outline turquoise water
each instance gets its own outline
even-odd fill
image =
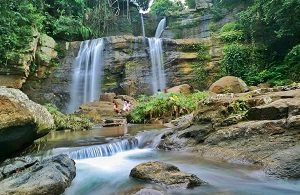
[[[130,194],[131,190],[145,187],[149,188],[158,189],[165,192],[165,194],[196,194],[235,194],[257,195],[264,194],[273,195],[300,194],[300,180],[280,180],[266,176],[258,167],[250,166],[235,165],[205,160],[195,154],[183,152],[168,152],[160,151],[150,148],[136,148],[134,149],[125,151],[103,157],[89,158],[79,160],[75,160],[77,170],[77,174],[71,185],[65,192],[66,195],[93,195]],[[145,183],[129,177],[130,170],[138,164],[153,160],[157,160],[173,164],[179,167],[182,171],[194,174],[210,184],[187,190],[174,190],[166,189],[158,185],[149,183]],[[138,126],[132,131],[127,129],[125,133],[117,129],[112,128],[94,129],[93,131],[79,132],[58,132],[48,136],[47,149],[50,149],[50,153],[56,154],[61,153],[67,153],[70,151],[79,150],[85,147],[99,147],[99,144],[105,144],[118,141],[123,138],[117,137],[129,133],[134,134],[139,130],[144,130],[143,126]],[[150,131],[157,135],[157,130],[146,130],[145,137],[151,137]],[[149,141],[146,139],[141,139],[141,134],[139,134],[139,140],[144,140]]]
[[[150,149],[137,149],[113,155],[115,156],[80,160],[76,161],[77,175],[70,188],[66,191],[65,195],[71,195],[75,194],[79,195],[114,194],[124,194],[131,189],[141,185],[150,188],[163,190],[167,194],[243,194],[268,194],[272,195],[287,194],[300,194],[300,181],[287,181],[269,178],[264,175],[262,171],[254,167],[231,165],[224,163],[218,163],[210,161],[206,161],[199,158],[193,154],[187,154],[180,152],[160,152]],[[160,187],[154,184],[146,184],[129,177],[130,170],[136,165],[151,160],[157,160],[170,163],[179,167],[182,171],[195,174],[200,178],[211,185],[202,186],[189,190],[168,190]]]

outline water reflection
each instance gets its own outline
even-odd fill
[[[111,142],[120,137],[128,135],[135,135],[140,131],[144,131],[148,129],[160,129],[164,127],[160,125],[136,125],[130,124],[126,125],[111,127],[95,127],[91,130],[85,131],[52,131],[46,136],[40,139],[35,141],[35,145],[29,149],[32,151],[44,151],[49,150],[54,148],[71,147],[75,147],[95,145],[103,144]]]

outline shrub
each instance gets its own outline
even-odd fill
[[[56,106],[51,104],[46,104],[45,106],[50,113],[53,117],[55,123],[56,129],[57,130],[64,130],[68,129],[73,130],[86,130],[91,129],[92,125],[92,124],[88,119],[83,117],[79,117],[73,114],[70,114],[66,115],[60,112]]]
[[[224,56],[221,62],[222,66],[222,69],[225,74],[226,75],[230,75],[239,77],[243,79],[245,79],[247,74],[250,69],[249,65],[251,64],[250,61],[250,56],[251,52],[247,46],[241,44],[233,43],[234,44],[226,45],[224,48]]]
[[[242,42],[245,40],[245,35],[243,31],[241,30],[242,28],[239,24],[232,22],[230,23],[228,23],[223,26],[220,31],[220,39],[225,43]]]
[[[185,95],[180,93],[168,93],[166,94],[162,93],[152,96],[141,96],[138,100],[138,104],[131,112],[129,116],[130,121],[134,123],[144,123],[154,118],[167,118],[172,117],[170,118],[178,117],[182,115],[190,113],[195,110],[199,101],[207,97],[207,93],[203,92],[198,92],[189,95]]]
[[[284,62],[285,63],[287,67],[286,67],[289,73],[289,78],[295,81],[299,82],[300,80],[300,44],[292,48],[290,52],[286,55]]]
[[[187,8],[194,9],[196,7],[196,3],[195,0],[187,0],[185,1],[187,6],[189,7]]]

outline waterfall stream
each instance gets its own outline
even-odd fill
[[[83,159],[101,157],[107,156],[111,156],[118,153],[134,149],[138,147],[138,140],[134,138],[129,138],[131,139],[126,139],[119,141],[105,144],[92,146],[84,147],[83,147],[78,150],[72,151],[67,154],[73,159]]]
[[[162,39],[159,38],[163,32],[166,25],[166,18],[165,18],[160,21],[156,30],[155,37],[153,38],[148,38],[150,51],[151,65],[152,79],[152,88],[153,94],[158,93],[156,92],[163,91],[166,87],[166,78],[165,74],[163,58]]]
[[[68,113],[74,112],[80,105],[87,102],[91,102],[99,99],[101,84],[100,85],[103,65],[104,40],[101,38],[98,39],[83,41],[80,46],[80,49],[76,58],[73,64],[74,73],[73,74],[72,81],[70,89],[71,94],[70,95],[70,101],[67,110]]]
[[[299,194],[300,190],[300,180],[283,180],[267,177],[260,168],[254,166],[231,164],[206,160],[198,153],[191,153],[187,150],[181,151],[170,151],[154,150],[164,134],[171,130],[169,129],[157,129],[145,130],[146,126],[138,126],[138,130],[129,128],[129,134],[135,134],[135,136],[131,136],[113,139],[106,134],[100,133],[108,129],[111,133],[112,128],[106,128],[81,132],[53,132],[57,135],[48,135],[46,144],[52,145],[53,149],[44,152],[41,157],[63,153],[67,154],[76,161],[76,176],[71,185],[63,194],[70,195],[123,194],[129,190],[137,188],[144,185],[155,190],[158,185],[133,179],[129,175],[131,169],[141,163],[151,161],[159,161],[171,163],[176,166],[181,170],[185,172],[194,174],[210,184],[190,189],[169,189],[162,187],[158,189],[163,190],[164,194],[267,194],[277,195],[286,194]],[[102,134],[107,142],[102,144],[92,145],[87,145],[91,140],[101,137]],[[72,147],[65,144],[68,140],[72,142]],[[49,144],[52,142],[56,143],[55,145]],[[82,146],[83,142],[86,143]]]
[[[160,38],[166,26],[166,18],[163,18],[159,23],[156,30],[155,37],[156,38]]]
[[[139,14],[141,15],[141,19],[142,29],[142,34],[145,39],[145,31],[144,20],[143,13]]]

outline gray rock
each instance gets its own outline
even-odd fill
[[[176,166],[162,162],[156,161],[152,161],[144,163],[138,165],[131,170],[130,175],[131,177],[143,180],[145,181],[157,183],[165,186],[168,188],[192,188],[204,184],[205,182],[199,179],[196,175],[192,174],[185,173],[180,171]]]
[[[297,116],[292,116],[288,118],[287,123],[287,127],[289,128],[296,129],[300,129],[300,115],[295,115]]]
[[[166,194],[162,192],[154,189],[144,188],[146,189],[142,189],[135,193],[134,195],[162,195]]]
[[[300,98],[295,98],[291,99],[289,98],[287,99],[281,99],[273,102],[269,104],[255,107],[251,108],[247,113],[247,118],[250,120],[275,120],[284,118],[288,118],[289,114],[295,115],[300,113]]]
[[[228,126],[236,124],[240,122],[244,119],[244,116],[240,115],[232,115],[234,116],[230,116],[224,120],[221,124],[221,126]]]
[[[40,161],[41,162],[32,161],[34,164],[24,168],[20,169],[17,168],[13,173],[9,175],[4,179],[0,181],[1,194],[6,195],[48,195],[59,194],[63,193],[66,188],[69,187],[76,174],[75,162],[66,155],[59,155]],[[1,172],[5,172],[5,166],[0,168]],[[27,163],[23,163],[24,166]],[[20,167],[19,165],[14,167]]]
[[[206,124],[208,125],[193,125],[182,131],[178,132],[178,137],[181,138],[193,138],[198,142],[204,141],[206,136],[207,136],[212,129],[212,125],[210,124]]]
[[[173,125],[169,127],[173,127],[174,131],[180,131],[180,130],[188,128],[193,123],[193,119],[194,119],[193,113],[191,114],[185,115],[180,117],[176,119],[171,121],[170,124]]]
[[[6,178],[19,171],[21,171],[37,163],[38,161],[38,159],[37,158],[25,157],[18,157],[16,158],[7,160],[2,163],[2,167],[0,168],[2,177],[0,179],[1,180]]]
[[[285,121],[283,120],[266,120],[262,121],[252,121],[240,123],[229,127],[223,128],[218,129],[215,133],[209,135],[205,141],[204,143],[211,144],[216,144],[223,141],[227,141],[229,142],[243,138],[241,139],[252,137],[257,135],[268,134],[270,135],[275,134],[279,134],[284,132],[283,125],[284,127]]]
[[[296,179],[300,179],[300,145],[293,147],[286,150],[284,150],[275,154],[271,156],[271,162],[266,165],[265,170],[267,174],[282,178]]]

